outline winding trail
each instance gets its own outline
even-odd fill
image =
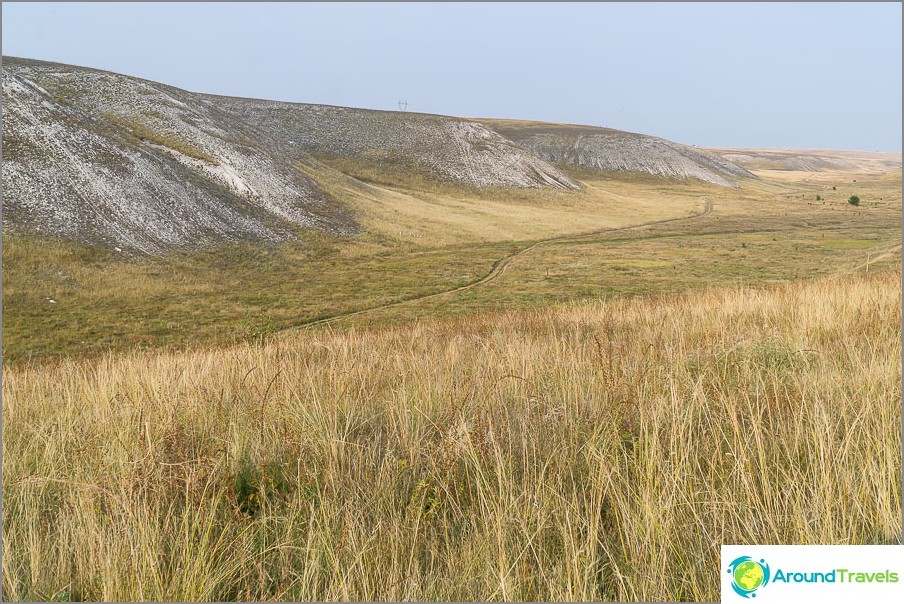
[[[306,321],[288,328],[289,330],[312,327],[331,323],[338,320],[388,308],[410,304],[471,289],[493,281],[503,274],[509,265],[516,259],[527,254],[533,250],[546,245],[579,242],[604,234],[623,232],[648,227],[670,223],[700,219],[712,213],[713,209],[713,201],[704,198],[704,209],[696,214],[654,221],[623,227],[601,229],[579,235],[564,235],[535,241],[529,245],[505,256],[496,261],[488,273],[475,281],[447,290],[421,295],[361,309]]]

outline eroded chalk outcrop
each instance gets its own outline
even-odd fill
[[[385,111],[214,96],[207,97],[210,102],[263,130],[286,146],[305,152],[331,157],[355,159],[378,167],[390,164],[418,169],[426,175],[472,187],[491,187],[579,189],[580,185],[546,161],[479,123],[453,117],[405,112]]]
[[[117,74],[50,63],[3,58],[3,202],[4,228],[153,254],[175,248],[192,248],[224,240],[276,242],[294,237],[305,227],[342,234],[360,230],[352,216],[291,164],[305,158],[295,157],[266,135],[182,90]]]
[[[494,130],[546,160],[558,164],[575,166],[610,173],[635,173],[682,180],[694,179],[727,187],[737,187],[733,179],[754,177],[747,170],[713,153],[656,137],[599,127],[566,125],[500,120],[486,121]]]

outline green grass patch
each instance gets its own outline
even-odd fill
[[[110,349],[156,346],[181,348],[200,343],[228,343],[265,337],[277,331],[306,322],[463,285],[486,274],[498,257],[505,254],[505,246],[459,246],[427,253],[371,252],[358,257],[354,247],[337,239],[311,232],[300,242],[271,247],[242,244],[222,245],[202,252],[173,254],[160,258],[130,258],[88,246],[7,235],[3,239],[3,354],[5,362],[77,354],[94,354]]]
[[[158,130],[147,124],[136,119],[125,118],[117,114],[107,113],[101,117],[106,121],[124,131],[129,135],[140,141],[146,141],[163,146],[185,155],[208,163],[215,166],[219,164],[217,160],[207,152],[171,134]]]

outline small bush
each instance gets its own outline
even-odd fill
[[[860,202],[860,199],[858,195],[853,195],[849,198],[848,203],[854,206],[859,206]]]
[[[820,195],[818,193],[816,196],[816,201],[821,201],[822,199]]]
[[[261,481],[260,470],[246,460],[243,460],[237,472],[234,480],[233,489],[239,511],[248,516],[254,516],[260,508],[261,500],[260,485]]]

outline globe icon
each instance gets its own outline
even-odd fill
[[[760,564],[751,560],[740,563],[735,567],[733,577],[735,583],[745,591],[754,591],[764,583],[764,571]]]

